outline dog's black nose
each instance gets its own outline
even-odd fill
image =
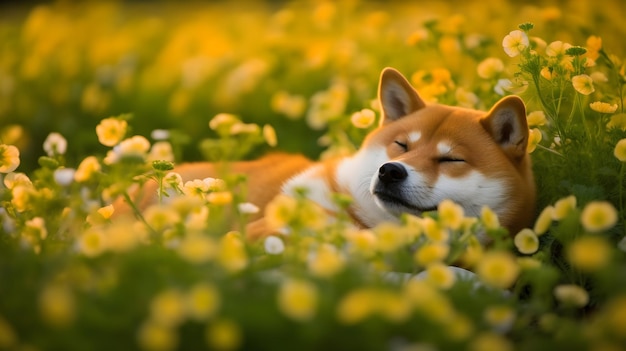
[[[382,165],[379,169],[379,173],[378,177],[381,182],[386,183],[391,183],[398,182],[402,181],[407,178],[408,174],[404,166],[398,163],[394,162],[389,162],[391,163],[386,163]]]

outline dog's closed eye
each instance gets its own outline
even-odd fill
[[[408,146],[407,144],[396,140],[395,142],[394,140],[394,143],[401,147],[404,151],[408,151]]]
[[[465,162],[465,160],[461,158],[459,158],[452,156],[446,155],[448,156],[443,156],[439,157],[437,161],[440,163],[444,163],[461,162]]]

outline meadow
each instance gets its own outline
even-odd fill
[[[621,1],[462,1],[382,2],[353,0],[341,2],[309,1],[73,3],[69,0],[33,6],[0,4],[0,349],[15,350],[321,350],[626,350],[626,114],[624,109],[626,76],[626,5]],[[255,158],[272,151],[300,152],[315,160],[353,153],[381,116],[375,93],[382,68],[397,67],[427,101],[485,110],[505,95],[516,94],[526,101],[538,200],[535,224],[517,233],[507,233],[489,207],[475,218],[448,200],[423,217],[404,216],[400,223],[386,223],[366,230],[352,230],[344,213],[334,220],[304,197],[278,197],[264,214],[280,227],[289,227],[289,235],[249,242],[242,224],[259,208],[245,201],[246,178],[225,171],[220,178],[183,182],[171,171],[174,164],[202,159],[222,163]],[[148,178],[156,179],[161,189],[181,194],[174,201],[156,204],[131,219],[116,218],[111,203]],[[486,232],[494,242],[484,247],[475,237]],[[457,272],[453,262],[476,272],[475,277]],[[352,199],[337,194],[336,204],[346,207]]]

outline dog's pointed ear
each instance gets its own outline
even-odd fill
[[[527,152],[527,148],[529,136],[529,131],[526,116],[526,110],[525,105],[521,98],[514,96],[507,96],[498,101],[481,121],[482,125],[510,158],[517,160],[522,158]]]
[[[401,118],[413,112],[425,107],[425,103],[403,75],[393,68],[385,68],[381,73],[379,85],[378,96],[381,108],[383,113],[383,117],[380,124],[382,125]]]

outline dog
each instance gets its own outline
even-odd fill
[[[334,193],[345,193],[353,199],[348,212],[355,226],[368,229],[386,221],[397,221],[404,212],[419,216],[424,212],[436,210],[439,203],[447,198],[462,206],[467,215],[479,216],[483,206],[488,206],[497,214],[501,224],[513,234],[530,225],[534,215],[536,196],[530,157],[527,152],[529,133],[524,102],[517,96],[502,97],[488,112],[437,104],[427,104],[401,73],[392,68],[385,68],[380,75],[378,94],[382,115],[379,126],[367,136],[359,150],[352,156],[319,162],[313,162],[299,155],[273,154],[254,161],[232,163],[229,171],[248,175],[248,201],[258,206],[261,210],[258,218],[253,218],[246,231],[248,238],[254,240],[272,234],[262,217],[263,209],[280,192],[293,196],[301,188],[308,188],[307,197],[329,212],[340,211],[330,196]],[[200,179],[217,175],[215,165],[207,162],[182,164],[174,169],[185,180]],[[143,190],[155,193],[156,185],[152,183]],[[153,200],[145,201],[140,207],[146,208]]]

